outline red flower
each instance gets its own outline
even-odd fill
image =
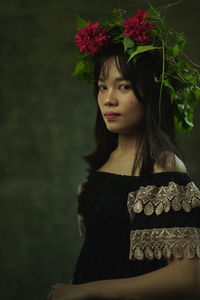
[[[125,35],[130,38],[138,42],[144,43],[146,42],[150,42],[151,38],[150,35],[147,34],[147,30],[151,30],[154,28],[152,23],[151,22],[147,22],[145,21],[147,13],[144,10],[140,9],[139,9],[133,17],[125,19],[124,22],[124,27]]]
[[[100,29],[99,27],[99,23],[93,23],[89,22],[87,26],[85,28],[81,29],[78,30],[75,36],[75,41],[77,46],[80,50],[82,52],[88,53],[93,55],[101,50],[101,49],[105,44],[106,40],[111,37],[107,34],[107,30],[106,28]]]

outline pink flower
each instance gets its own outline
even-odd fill
[[[150,42],[151,38],[147,33],[148,30],[152,30],[154,27],[152,23],[150,22],[146,22],[146,16],[147,14],[145,10],[139,9],[133,17],[125,19],[124,22],[124,27],[125,35],[130,38],[131,38],[136,41],[139,42],[143,43]]]
[[[87,26],[85,28],[81,29],[78,30],[75,36],[75,41],[77,46],[80,50],[82,52],[88,53],[93,55],[101,50],[101,49],[105,44],[107,39],[111,38],[110,37],[107,33],[107,29],[105,28],[100,29],[99,27],[99,23],[93,23],[89,22]]]

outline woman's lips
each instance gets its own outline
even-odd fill
[[[121,114],[115,113],[105,113],[104,115],[108,120],[112,120],[117,118],[117,117],[121,116]]]

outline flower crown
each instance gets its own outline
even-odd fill
[[[112,20],[102,23],[96,23],[88,22],[77,16],[77,31],[74,38],[76,44],[80,51],[77,54],[77,63],[73,74],[77,79],[91,82],[94,80],[93,73],[96,56],[103,50],[105,46],[111,43],[122,43],[124,50],[129,56],[128,61],[133,60],[133,64],[141,54],[147,51],[158,50],[162,53],[162,73],[160,77],[155,77],[155,82],[160,84],[159,107],[160,112],[163,87],[168,90],[172,102],[176,103],[177,109],[174,115],[174,122],[177,135],[180,135],[183,131],[188,132],[194,127],[193,120],[194,110],[200,96],[200,88],[197,86],[200,78],[199,72],[190,65],[191,60],[187,57],[183,50],[186,43],[186,39],[183,33],[179,33],[166,25],[163,13],[170,7],[182,1],[155,9],[151,4],[148,11],[140,9],[131,17],[123,19],[123,17],[126,12],[120,9],[114,9],[111,13]]]

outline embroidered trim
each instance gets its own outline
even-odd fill
[[[182,207],[185,212],[190,212],[191,208],[200,207],[200,191],[194,183],[195,182],[189,182],[186,186],[182,186],[172,181],[167,186],[163,186],[159,187],[154,185],[141,186],[137,191],[130,192],[128,195],[128,199],[127,204],[129,213],[132,219],[135,213],[141,213],[143,210],[145,215],[151,215],[155,212],[158,216],[163,212],[168,212],[171,208],[175,211],[179,211]]]
[[[179,259],[183,257],[190,259],[196,256],[200,259],[200,228],[190,227],[175,227],[171,228],[164,228],[152,229],[136,230],[131,231],[130,236],[130,245],[129,260],[144,260],[145,258],[149,260],[156,259],[160,259],[163,257],[168,259],[172,256]]]

